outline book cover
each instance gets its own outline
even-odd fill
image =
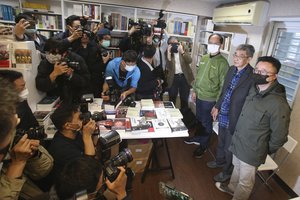
[[[114,130],[126,130],[126,123],[127,123],[125,118],[115,118],[114,120],[113,118],[113,123],[111,129]]]
[[[157,108],[164,108],[164,102],[162,101],[154,101],[154,107]]]
[[[163,119],[167,118],[167,115],[164,107],[162,108],[155,108],[155,112],[158,119]]]
[[[144,110],[153,110],[154,108],[154,104],[152,99],[141,99],[141,109]]]
[[[152,121],[155,133],[156,132],[162,132],[160,131],[167,132],[171,132],[170,126],[169,125],[167,119],[153,119]]]
[[[7,44],[3,43],[0,43],[0,68],[9,68],[10,66],[10,46],[7,42]],[[3,33],[5,32],[1,32],[2,30],[4,31],[5,27],[1,27],[0,25],[0,37],[1,37],[2,33]]]
[[[164,109],[166,110],[167,117],[170,118],[182,119],[183,117],[179,109],[175,108],[168,108]]]
[[[47,96],[42,99],[42,100],[37,103],[37,110],[40,111],[51,111],[55,105],[59,102],[60,98],[55,96]]]
[[[126,118],[127,111],[127,107],[121,107],[121,106],[117,108],[116,113],[116,118]]]
[[[168,101],[163,101],[164,107],[167,108],[175,108],[175,107],[173,103],[174,102]]]
[[[131,123],[131,129],[132,133],[136,133],[149,132],[154,132],[153,126],[152,122],[148,120],[148,121],[144,118],[132,118],[130,119]]]
[[[184,124],[182,120],[183,119],[168,119],[168,122],[172,131],[173,132],[186,131],[188,130]]]
[[[102,120],[95,123],[97,124],[100,134],[100,135],[108,132],[111,131],[111,128],[113,124],[113,121],[110,119],[106,120]]]
[[[140,113],[140,117],[145,117],[146,120],[152,119],[156,119],[157,117],[155,111],[156,110],[141,110]]]
[[[126,115],[127,118],[136,118],[140,117],[140,108],[134,107],[128,107]]]

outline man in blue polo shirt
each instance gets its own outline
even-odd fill
[[[129,50],[125,52],[124,53],[122,57],[118,57],[110,61],[107,66],[105,73],[105,79],[107,80],[108,77],[112,77],[115,83],[116,87],[117,87],[121,90],[121,94],[120,96],[121,100],[123,100],[129,95],[135,93],[140,77],[140,71],[138,67],[136,66],[137,58],[137,54],[134,50]],[[107,91],[109,90],[109,86],[106,80],[103,86],[102,96],[105,96]]]

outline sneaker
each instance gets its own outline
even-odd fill
[[[213,177],[215,178],[213,178],[215,182],[223,182],[221,183],[225,182],[230,179],[231,175],[225,174],[222,172],[221,172],[215,176]]]
[[[206,151],[208,149],[205,148],[200,145],[200,146],[195,149],[193,153],[193,156],[196,158],[201,158]]]
[[[200,143],[197,141],[196,141],[194,137],[190,137],[184,140],[185,145],[186,144],[191,144],[198,145],[199,147]]]
[[[217,188],[218,189],[221,191],[230,195],[233,196],[234,192],[229,189],[228,186],[223,183],[219,182],[216,182],[215,185]]]
[[[225,165],[223,164],[216,164],[218,163],[214,160],[215,161],[211,161],[206,163],[207,167],[212,169],[217,168],[221,168]]]

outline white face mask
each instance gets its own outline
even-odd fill
[[[107,48],[108,47],[110,46],[110,40],[103,40],[102,45],[102,46]]]
[[[46,53],[46,58],[48,61],[49,62],[52,64],[56,64],[55,63],[60,61],[62,57],[60,54],[56,54],[56,55],[50,53]]]
[[[126,65],[125,67],[126,71],[130,72],[133,71],[136,66],[137,65],[130,66]]]
[[[220,45],[212,44],[208,44],[207,48],[208,52],[208,53],[213,54],[215,54],[219,52],[219,49]]]
[[[21,92],[19,95],[19,99],[20,97],[21,102],[27,99],[29,94],[29,92],[27,88],[26,88],[22,91]]]

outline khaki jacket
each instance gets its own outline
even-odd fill
[[[185,52],[184,55],[180,54],[179,55],[180,64],[182,69],[182,71],[189,85],[191,85],[191,84],[194,80],[193,72],[192,71],[190,65],[192,61],[192,59],[188,52]],[[167,88],[169,88],[172,86],[174,78],[175,70],[175,60],[174,56],[171,56],[171,60],[170,62],[167,58],[166,68],[167,72],[166,73],[167,84],[168,84]]]

